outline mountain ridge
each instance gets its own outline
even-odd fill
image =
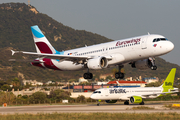
[[[77,79],[83,75],[86,70],[82,71],[55,71],[47,69],[43,69],[32,66],[28,63],[21,63],[17,62],[13,63],[7,61],[12,58],[17,59],[34,59],[34,57],[23,55],[24,56],[18,55],[12,56],[10,49],[16,50],[29,51],[36,51],[35,48],[31,31],[30,27],[34,25],[38,25],[52,45],[59,51],[71,49],[79,47],[83,47],[85,44],[89,46],[90,45],[107,42],[112,40],[102,36],[95,33],[88,32],[84,30],[76,30],[62,24],[53,19],[45,14],[39,12],[35,7],[26,5],[25,3],[8,3],[4,4],[0,4],[0,31],[1,29],[0,38],[0,49],[1,53],[0,60],[0,71],[1,73],[0,80],[7,80],[12,79],[17,76],[20,79],[35,79],[39,81],[43,81],[54,80],[59,81],[71,79]],[[166,78],[167,75],[172,67],[177,67],[177,77],[180,77],[180,67],[177,65],[169,63],[162,59],[158,57],[156,63],[159,69],[156,71],[147,70],[143,72],[139,70],[131,68],[130,65],[125,65],[126,77],[130,76],[134,77],[141,76],[146,77],[150,77],[157,76],[161,78]],[[111,73],[113,68],[107,68],[109,69],[97,70],[90,71],[94,74],[95,78],[98,78],[100,74],[104,74]]]

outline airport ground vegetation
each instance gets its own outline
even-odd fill
[[[137,120],[135,119],[142,120],[179,120],[180,118],[180,114],[176,113],[148,113],[148,110],[146,114],[134,113],[60,113],[46,114],[40,113],[42,114],[24,114],[6,115],[0,115],[0,120],[73,120],[71,119],[76,120],[120,120],[118,119],[125,120]]]

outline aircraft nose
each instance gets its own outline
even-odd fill
[[[95,95],[93,93],[90,97],[91,99],[95,99]]]
[[[169,44],[168,42],[168,50],[171,51],[174,49],[174,45],[171,41]]]

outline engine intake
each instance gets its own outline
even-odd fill
[[[106,68],[108,66],[108,62],[106,58],[104,57],[96,57],[98,58],[89,59],[87,63],[87,67],[90,69],[99,69]]]

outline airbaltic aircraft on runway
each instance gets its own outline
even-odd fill
[[[144,87],[126,88],[102,88],[97,90],[90,96],[92,99],[99,100],[104,100],[108,103],[114,103],[118,101],[116,100],[123,100],[125,105],[129,105],[129,100],[132,103],[139,103],[140,105],[144,105],[143,99],[148,98],[155,98],[163,95],[170,94],[177,92],[179,92],[178,88],[173,88],[174,78],[175,78],[176,68],[173,68],[170,72],[163,84],[159,87]],[[99,105],[99,101],[98,104],[96,105]]]
[[[151,34],[131,38],[120,40],[105,43],[74,49],[60,52],[56,50],[49,42],[37,25],[31,27],[36,49],[37,52],[12,51],[12,56],[14,53],[18,53],[32,55],[37,55],[37,59],[31,62],[32,65],[37,66],[43,68],[47,68],[57,70],[66,71],[87,69],[87,73],[83,75],[85,79],[92,79],[93,75],[89,71],[89,69],[101,69],[106,68],[112,66],[119,66],[119,72],[115,73],[116,79],[121,79],[125,76],[121,72],[121,68],[123,68],[124,64],[129,63],[134,68],[143,69],[147,69],[149,68],[153,70],[157,70],[154,57],[158,56],[163,55],[173,50],[174,46],[172,42],[168,41],[164,36],[158,35],[149,35]]]

